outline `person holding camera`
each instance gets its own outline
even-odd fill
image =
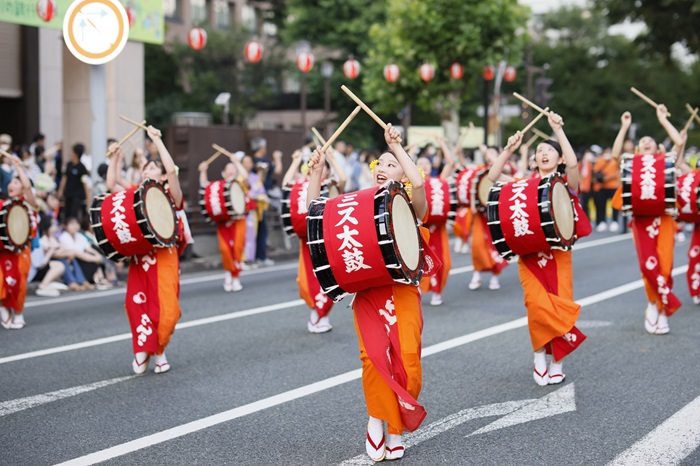
[[[620,185],[621,179],[621,174],[618,160],[612,157],[612,153],[610,148],[606,148],[596,161],[593,167],[593,194],[596,212],[596,231],[600,232],[604,232],[608,230],[607,217],[607,205]],[[617,232],[619,229],[618,217],[619,211],[613,208],[612,221],[609,227],[610,232]]]

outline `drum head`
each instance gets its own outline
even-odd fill
[[[239,183],[234,181],[230,185],[229,192],[230,202],[233,209],[237,215],[245,215],[246,209],[246,203],[245,194]]]
[[[483,176],[480,181],[478,187],[477,194],[480,201],[485,207],[487,204],[489,192],[494,183],[486,176]]]
[[[566,186],[562,183],[555,183],[552,190],[552,203],[554,220],[561,236],[565,240],[570,240],[574,235],[575,230],[574,211],[570,195]]]
[[[414,217],[410,206],[404,197],[398,195],[393,197],[392,204],[392,227],[395,237],[395,242],[397,246],[399,254],[408,269],[415,270],[418,268],[420,259],[420,246],[417,229],[414,222]]]
[[[176,234],[175,218],[172,205],[166,193],[160,189],[154,188],[146,189],[143,201],[145,206],[145,210],[148,216],[148,222],[154,232],[159,236],[163,238],[171,238]]]
[[[7,226],[10,239],[15,245],[21,245],[27,242],[30,232],[30,221],[27,209],[20,205],[14,205],[10,207],[7,216]]]

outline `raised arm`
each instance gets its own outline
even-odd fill
[[[508,139],[507,144],[490,168],[488,175],[488,179],[495,183],[496,182],[509,182],[514,180],[514,178],[503,174],[503,169],[506,164],[512,155],[522,142],[523,134],[519,131],[518,131]]]
[[[117,143],[113,143],[109,148],[110,158],[106,178],[106,187],[111,192],[117,192],[125,189],[119,182],[119,175],[120,167],[122,164],[124,155],[120,147]]]
[[[455,166],[455,159],[454,155],[447,145],[445,139],[439,136],[438,140],[443,152],[445,163],[440,175],[441,178],[446,179],[451,175],[453,170]]]
[[[413,161],[403,148],[399,131],[391,124],[387,124],[384,134],[387,145],[396,158],[412,186],[412,190],[411,199],[414,210],[419,221],[422,221],[428,209],[423,177],[420,171]]]
[[[615,159],[619,165],[622,154],[623,145],[632,122],[632,116],[630,112],[624,112],[621,117],[621,126],[619,131],[614,142],[611,153],[613,159]]]
[[[172,158],[164,144],[161,138],[161,132],[149,124],[147,132],[149,137],[155,145],[159,153],[167,177],[170,194],[176,206],[180,206],[182,204],[183,196],[176,171],[175,164]]]
[[[200,187],[205,188],[209,183],[207,172],[209,165],[206,161],[200,163],[198,167],[199,175],[199,181]]]
[[[24,199],[33,209],[38,209],[38,205],[33,192],[31,183],[25,172],[21,159],[15,155],[12,155],[11,162],[15,169],[21,182],[23,190]]]
[[[249,174],[238,158],[234,156],[230,158],[231,162],[233,163],[237,170],[239,179],[242,179],[247,180],[249,176]]]
[[[310,169],[309,178],[309,184],[307,194],[307,209],[308,209],[312,201],[320,196],[323,172],[323,168],[325,164],[325,154],[320,152],[320,147],[317,147],[311,154],[309,158]]]
[[[300,166],[302,161],[302,152],[299,150],[295,150],[292,154],[292,161],[285,174],[282,181],[282,186],[285,186],[290,183],[295,179],[296,175],[299,171]]]
[[[569,186],[574,192],[578,192],[579,186],[579,177],[578,161],[575,153],[563,130],[563,121],[560,116],[550,111],[548,119],[550,125],[561,147],[563,157],[565,162],[567,181]]]
[[[679,146],[683,144],[683,141],[680,134],[676,128],[668,121],[667,116],[667,108],[662,104],[657,107],[657,117],[662,126],[663,126],[674,145]]]
[[[345,172],[337,162],[334,149],[333,148],[329,148],[326,154],[326,157],[335,173],[337,177],[338,186],[343,192],[346,185],[347,178]]]

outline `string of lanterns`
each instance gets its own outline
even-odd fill
[[[258,40],[252,39],[244,46],[244,58],[251,64],[259,63],[263,57],[264,47]],[[202,50],[206,44],[206,31],[200,27],[193,27],[188,34],[188,45],[196,51]],[[314,67],[315,57],[311,51],[301,51],[296,58],[296,64],[301,73],[308,73]],[[359,76],[361,69],[361,64],[351,55],[344,63],[342,68],[345,76],[349,79],[354,80]],[[434,79],[436,71],[435,66],[427,62],[418,67],[418,73],[421,80],[426,83]],[[393,63],[388,63],[383,70],[383,75],[387,82],[394,83],[400,78],[400,71],[399,66]],[[450,65],[449,72],[453,80],[461,80],[464,75],[464,66],[458,62],[454,62]],[[496,71],[494,66],[489,64],[482,69],[482,78],[488,82],[495,78]],[[517,72],[514,66],[507,66],[504,71],[503,78],[506,82],[513,82],[517,76]],[[39,5],[48,2],[55,2],[55,0],[40,0],[37,4],[37,11],[39,11]]]

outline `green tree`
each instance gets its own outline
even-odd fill
[[[670,62],[671,48],[677,42],[682,44],[695,53],[700,52],[700,31],[697,26],[700,22],[700,0],[665,0],[661,1],[647,0],[595,0],[596,7],[605,12],[613,24],[622,22],[628,19],[632,21],[640,21],[646,24],[648,30],[637,38],[637,43],[643,44],[648,51],[659,52]]]
[[[367,75],[363,92],[382,112],[397,112],[409,104],[416,104],[420,109],[437,112],[450,141],[456,141],[459,124],[459,110],[465,95],[471,94],[477,77],[486,63],[495,63],[505,57],[511,62],[519,60],[524,38],[517,32],[527,23],[528,11],[514,0],[484,1],[468,0],[387,0],[387,20],[385,24],[374,24],[370,31],[372,46],[368,55],[366,69]],[[398,65],[401,71],[399,81],[389,84],[383,77],[383,67],[392,62]],[[424,61],[435,66],[435,77],[428,83],[423,83],[418,74],[418,68]],[[465,76],[459,82],[452,79],[449,72],[450,65],[457,60],[465,67]]]
[[[214,104],[214,100],[220,92],[231,92],[229,115],[232,122],[242,124],[261,107],[268,106],[281,92],[281,75],[290,65],[284,61],[284,48],[277,46],[268,46],[265,51],[264,59],[256,64],[248,64],[243,55],[244,46],[249,38],[248,33],[232,29],[227,30],[207,29],[207,45],[200,51],[193,50],[186,44],[177,42],[169,48],[153,45],[146,46],[146,109],[148,121],[168,123],[173,112],[182,111],[195,111],[212,113],[215,122],[221,122],[222,108]]]
[[[533,57],[536,65],[549,64],[548,77],[555,81],[550,89],[553,96],[548,104],[552,110],[562,115],[566,122],[565,130],[575,147],[589,146],[594,143],[603,146],[611,146],[619,126],[619,117],[626,110],[632,112],[637,128],[637,137],[647,134],[660,138],[665,136],[656,119],[654,109],[630,92],[630,86],[636,87],[656,101],[667,105],[673,116],[672,121],[678,128],[684,124],[688,116],[684,106],[691,89],[698,87],[687,73],[674,61],[668,62],[658,55],[651,57],[645,54],[630,40],[622,36],[612,36],[608,34],[608,24],[603,11],[574,8],[564,8],[544,16],[541,23],[533,35]]]

